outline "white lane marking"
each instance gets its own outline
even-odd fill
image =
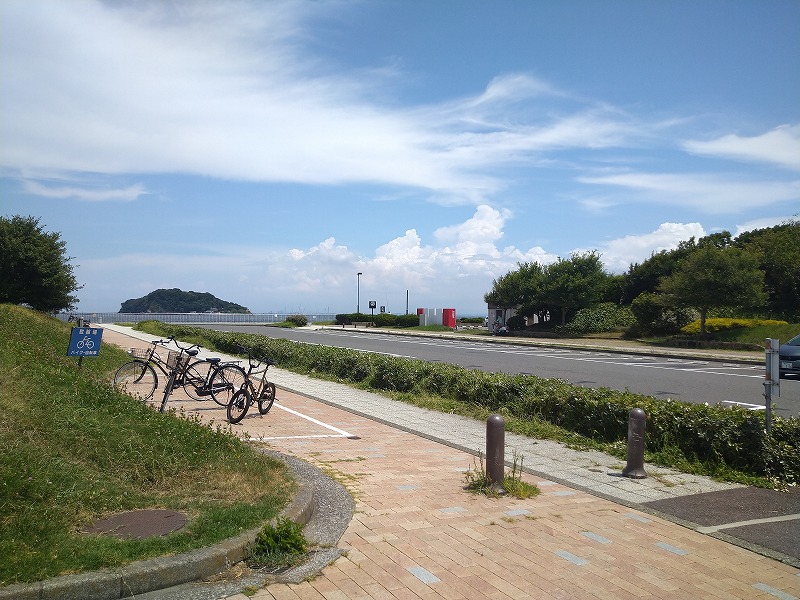
[[[800,514],[792,514],[781,516],[755,519],[718,525],[714,526],[702,527],[697,528],[697,531],[701,533],[712,533],[721,530],[757,524],[780,522],[800,519]]]
[[[679,357],[673,358],[660,358],[658,362],[636,363],[648,357],[636,357],[624,356],[623,360],[607,358],[579,349],[556,349],[498,348],[488,344],[481,346],[450,343],[446,344],[437,341],[402,339],[396,339],[387,336],[383,339],[390,339],[394,342],[427,346],[436,346],[451,349],[455,347],[462,350],[469,350],[536,357],[561,359],[584,362],[592,362],[622,366],[628,366],[726,376],[753,378],[763,378],[763,367],[744,364],[738,366],[728,363],[708,368],[708,362],[700,360],[684,359]],[[725,372],[720,372],[719,369],[759,370],[759,374],[748,374]],[[359,334],[340,334],[335,335],[343,335],[362,338]],[[690,368],[697,365],[706,365],[706,368]],[[409,355],[408,358],[417,358]]]

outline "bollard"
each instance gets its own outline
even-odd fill
[[[644,468],[644,448],[646,419],[646,415],[643,409],[639,408],[630,409],[629,415],[628,436],[628,446],[627,463],[622,472],[623,476],[638,479],[646,478],[647,474]]]
[[[487,418],[486,441],[486,475],[492,490],[498,493],[506,493],[503,487],[504,471],[504,452],[505,439],[504,420],[502,416],[498,415],[492,415]]]

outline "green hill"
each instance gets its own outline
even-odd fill
[[[0,584],[0,588],[9,584],[38,581],[63,574],[115,568],[134,561],[206,547],[262,525],[275,517],[292,496],[292,477],[283,464],[257,451],[231,432],[178,412],[161,413],[110,386],[113,371],[130,357],[121,349],[103,342],[100,355],[86,359],[81,366],[65,353],[70,337],[70,325],[43,314],[17,306],[0,303],[0,415]],[[165,507],[190,516],[188,526],[168,536],[155,536],[140,540],[79,533],[97,519],[124,511]]]
[[[232,313],[250,313],[249,309],[238,304],[222,300],[207,292],[203,293],[191,291],[183,291],[176,288],[171,289],[158,289],[141,298],[127,300],[121,304],[120,313],[195,313],[211,312]]]

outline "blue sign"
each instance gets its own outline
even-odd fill
[[[68,352],[67,356],[76,356],[80,357],[87,356],[98,356],[100,349],[103,329],[94,327],[73,327],[72,330]]]

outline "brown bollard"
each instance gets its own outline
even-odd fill
[[[487,421],[486,438],[486,473],[488,481],[493,491],[497,493],[505,493],[503,486],[504,473],[505,437],[504,420],[502,416],[494,414],[488,417]]]
[[[629,415],[628,436],[628,446],[627,463],[622,472],[623,476],[631,478],[640,479],[646,478],[647,474],[644,468],[644,458],[646,415],[643,409],[639,408],[630,409]]]

